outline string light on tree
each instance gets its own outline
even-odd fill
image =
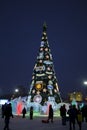
[[[33,90],[32,92],[34,95],[35,91],[35,90]]]
[[[44,92],[48,91],[44,88],[43,91]]]
[[[33,70],[32,79],[31,83],[30,88],[31,101],[38,102],[42,105],[44,105],[45,102],[48,101],[49,97],[53,98],[56,103],[57,103],[61,102],[61,98],[59,92],[58,86],[57,79],[55,75],[54,67],[53,62],[52,56],[48,41],[47,34],[47,27],[45,23],[44,22],[42,36],[41,40],[41,44],[39,50],[39,51],[36,62],[35,63],[34,69]]]

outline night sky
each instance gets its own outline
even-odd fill
[[[39,0],[33,1],[35,0],[19,0],[21,1],[15,0],[0,0],[0,95],[14,91],[14,88],[19,85],[22,85],[28,88],[30,87],[30,83],[32,76],[33,69],[37,56],[41,42],[42,33],[42,29],[44,21],[46,21],[47,25],[47,32],[48,40],[52,54],[53,58],[54,66],[56,74],[61,95],[62,95],[66,96],[68,92],[79,91],[83,91],[81,92],[85,93],[85,86],[83,85],[83,81],[87,79],[87,4],[86,0],[81,0],[83,1],[77,0],[73,1],[69,0],[70,1],[64,0],[65,1],[59,0],[61,1],[55,0],[42,0],[44,1]]]

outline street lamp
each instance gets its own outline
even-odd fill
[[[19,96],[19,89],[17,87],[14,91],[14,96],[17,97]]]
[[[84,85],[87,85],[87,81],[84,81]]]
[[[19,91],[19,89],[15,89],[15,92],[18,93]]]
[[[12,95],[11,99],[14,99],[19,93],[19,89],[16,88],[14,91],[13,95]]]

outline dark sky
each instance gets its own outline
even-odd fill
[[[82,90],[85,94],[85,86],[83,85],[83,81],[87,79],[87,4],[86,0],[84,0],[80,1],[80,0],[71,1],[63,0],[65,1],[59,0],[42,0],[44,1],[38,0],[19,0],[21,1],[15,0],[0,0],[0,94],[6,93],[14,91],[14,88],[19,85],[23,85],[28,88],[29,88],[33,70],[34,65],[40,45],[42,33],[42,27],[45,20],[47,24],[47,30],[48,40],[53,57],[54,65],[57,78],[61,94],[66,96],[68,92],[77,91]]]

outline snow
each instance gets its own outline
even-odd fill
[[[69,123],[68,121],[66,126],[62,126],[61,122],[61,118],[59,117],[54,117],[54,122],[53,123],[49,122],[51,123],[44,123],[40,122],[43,120],[41,119],[47,119],[47,117],[34,117],[34,119],[32,120],[29,119],[29,117],[23,118],[20,116],[15,116],[15,117],[10,119],[10,130],[68,130],[69,128]],[[0,130],[3,130],[4,124],[4,119],[0,117]],[[82,130],[86,130],[87,126],[87,123],[83,122],[82,129]],[[76,130],[78,130],[78,126],[76,123]]]

